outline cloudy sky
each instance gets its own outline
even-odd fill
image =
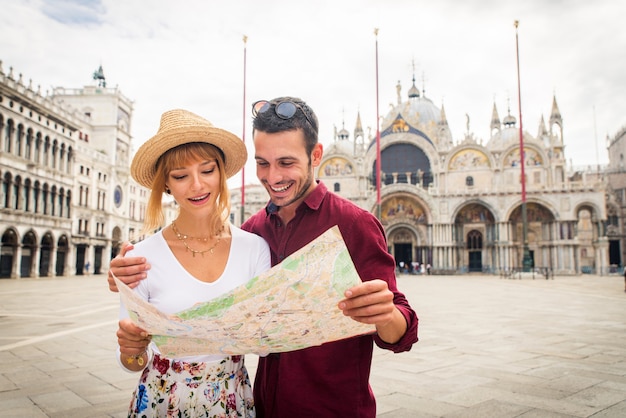
[[[531,135],[536,135],[542,114],[547,121],[555,94],[563,118],[566,156],[575,166],[607,163],[606,140],[626,125],[626,31],[623,25],[626,2],[610,0],[464,0],[308,0],[237,0],[221,1],[199,0],[0,0],[0,57],[6,74],[10,68],[45,91],[57,87],[77,88],[93,83],[92,74],[101,64],[109,87],[117,87],[135,104],[132,131],[135,149],[156,132],[162,111],[182,107],[204,116],[218,126],[244,137],[252,154],[250,103],[283,95],[300,96],[312,106],[320,120],[320,138],[323,144],[331,144],[335,127],[352,131],[359,110],[365,129],[376,130],[376,43],[378,39],[379,115],[384,116],[396,100],[396,84],[400,81],[404,99],[415,74],[417,87],[440,108],[443,103],[455,141],[460,142],[466,133],[468,115],[472,134],[486,142],[494,102],[502,119],[509,109],[518,118],[515,21],[520,20],[519,39],[523,126]],[[248,37],[246,48],[246,105],[244,118],[244,34]],[[246,167],[246,180],[255,181],[253,160]]]

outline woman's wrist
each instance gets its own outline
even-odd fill
[[[138,354],[134,355],[125,355],[123,361],[127,369],[136,369],[136,365],[143,368],[152,361],[153,356],[153,352],[149,345],[147,346],[144,351]]]
[[[146,359],[143,358],[146,357],[147,359],[147,349],[140,353],[141,354],[127,356],[126,361],[127,365],[131,365],[135,363],[140,366],[144,366]]]

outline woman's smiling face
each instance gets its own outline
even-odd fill
[[[213,159],[211,160],[201,160],[191,161],[180,167],[175,167],[169,171],[166,184],[175,200],[178,202],[181,211],[190,211],[194,212],[206,208],[211,209],[215,209],[215,202],[220,192],[220,171],[218,170],[217,161]]]

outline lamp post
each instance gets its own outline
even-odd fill
[[[521,97],[520,67],[519,62],[519,55],[518,30],[519,21],[515,20],[514,24],[516,33],[516,47],[517,69],[518,93],[519,121],[519,141],[521,173],[522,220],[523,234],[523,250],[522,267],[524,272],[530,271],[532,262],[528,245],[528,223],[527,214],[526,191],[526,187],[525,164],[526,164],[524,147],[523,134],[522,112]]]
[[[378,73],[378,42],[377,38],[378,32],[378,28],[375,28],[374,32],[376,39],[375,55],[376,61],[376,131],[376,189],[377,193],[376,208],[376,215],[379,220],[381,220],[381,163],[380,138],[379,104],[379,96]]]
[[[247,37],[245,34],[243,37],[244,48],[243,53],[243,119],[242,136],[242,140],[245,144],[246,122],[246,51]],[[244,224],[245,210],[245,163],[241,171],[242,184],[241,185],[241,200],[240,221],[240,225]]]

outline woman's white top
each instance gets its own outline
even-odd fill
[[[200,281],[186,271],[171,251],[161,231],[134,245],[134,250],[127,252],[128,257],[144,256],[151,267],[147,272],[147,278],[141,281],[133,291],[164,313],[173,314],[192,307],[198,303],[209,301],[247,282],[270,268],[270,252],[268,244],[261,237],[230,225],[232,239],[228,259],[222,275],[216,280],[210,283]],[[210,362],[219,361],[226,356],[220,355],[208,355],[204,356],[182,357],[178,359],[188,362]],[[122,303],[120,309],[120,319],[129,318],[128,313]],[[151,342],[152,349],[158,353],[158,348]]]

